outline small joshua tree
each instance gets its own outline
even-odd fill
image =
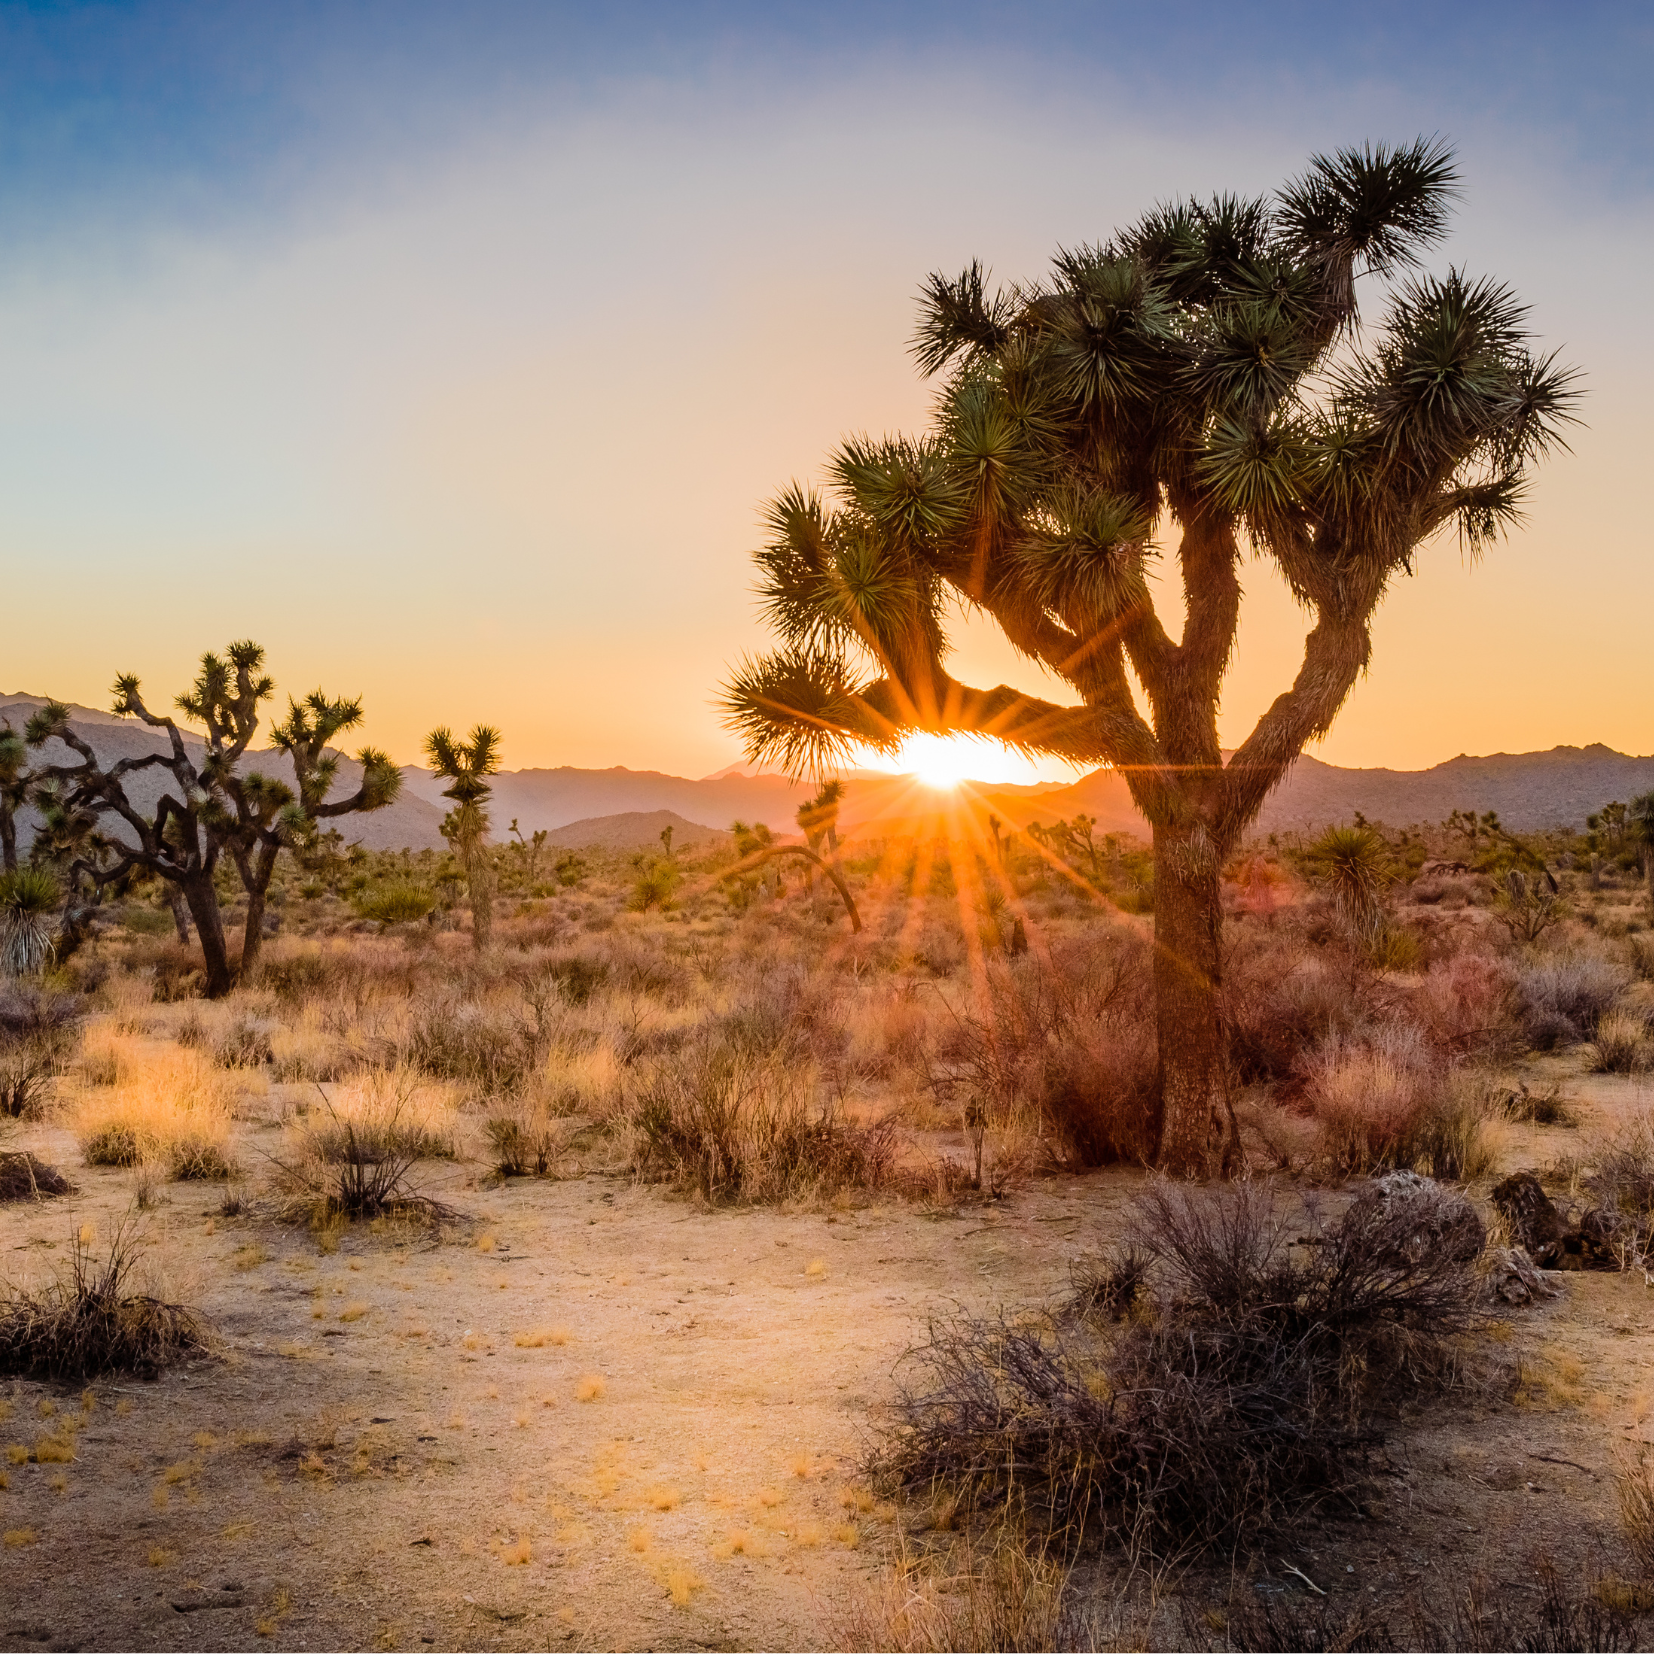
[[[485,848],[490,822],[487,806],[493,791],[486,778],[498,772],[500,733],[493,727],[480,724],[474,727],[468,740],[461,741],[445,726],[434,730],[426,740],[426,752],[433,774],[452,783],[441,795],[454,802],[440,829],[453,846],[465,870],[473,916],[473,947],[480,952],[490,944],[492,916],[492,871]]]

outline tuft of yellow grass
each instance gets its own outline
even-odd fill
[[[78,1241],[83,1246],[91,1246],[96,1240],[96,1229],[94,1225],[87,1223],[80,1226],[78,1232]]]
[[[847,1486],[840,1490],[838,1498],[839,1505],[848,1511],[865,1513],[872,1510],[875,1502],[871,1492],[863,1488]]]
[[[192,1441],[197,1450],[204,1452],[211,1451],[219,1445],[217,1437],[210,1430],[200,1430],[193,1435]]]
[[[65,1435],[61,1437],[49,1436],[38,1439],[33,1450],[36,1463],[71,1463],[75,1457],[75,1449],[73,1440]]]
[[[467,1422],[462,1414],[455,1412],[447,1421],[445,1427],[450,1430],[464,1430],[467,1426]]]
[[[823,1542],[824,1532],[821,1524],[813,1520],[806,1520],[798,1525],[793,1535],[795,1542],[802,1547],[811,1548],[817,1547]]]
[[[122,1417],[128,1416],[134,1411],[132,1402],[124,1397],[116,1399],[115,1414]]]
[[[680,1501],[680,1494],[678,1488],[662,1485],[656,1485],[648,1490],[645,1496],[648,1503],[658,1511],[669,1511],[677,1507]]]
[[[152,1546],[148,1549],[146,1561],[148,1566],[155,1568],[160,1568],[169,1564],[173,1559],[173,1553],[164,1547],[160,1546]]]
[[[28,1448],[20,1444],[12,1444],[7,1447],[6,1456],[10,1463],[17,1465],[25,1464],[29,1461],[30,1453]]]
[[[135,1051],[132,1073],[118,1089],[79,1087],[67,1096],[67,1121],[90,1164],[136,1165],[153,1160],[166,1164],[172,1177],[223,1177],[231,1167],[230,1139],[236,1085],[227,1073],[216,1068],[207,1054],[191,1048]]]
[[[641,1526],[635,1526],[628,1531],[627,1536],[628,1547],[635,1553],[645,1553],[649,1551],[653,1542],[653,1535],[647,1527]]]
[[[724,1539],[712,1546],[713,1554],[724,1559],[737,1554],[756,1559],[768,1557],[771,1553],[768,1543],[762,1536],[746,1529],[729,1530]]]
[[[339,1322],[347,1323],[354,1322],[363,1318],[368,1314],[371,1306],[365,1303],[353,1302],[340,1311],[338,1318]]]
[[[163,1482],[168,1485],[177,1485],[187,1481],[196,1475],[200,1469],[199,1463],[193,1460],[183,1460],[168,1466],[163,1472]]]
[[[151,1499],[152,1507],[159,1511],[167,1509],[170,1501],[170,1492],[164,1485],[158,1485],[152,1490]]]
[[[38,1531],[32,1528],[6,1529],[3,1535],[3,1543],[6,1548],[24,1548],[34,1544],[38,1538]]]
[[[68,1478],[60,1471],[49,1479],[48,1485],[53,1492],[60,1495],[66,1492],[68,1485]]]
[[[270,1255],[258,1244],[247,1244],[240,1247],[232,1254],[231,1261],[234,1268],[239,1272],[246,1272],[267,1262]]]
[[[57,1411],[56,1405],[50,1398],[41,1398],[37,1404],[37,1412],[40,1417],[47,1418],[54,1416]]]
[[[502,1562],[508,1566],[520,1566],[530,1562],[532,1558],[531,1540],[525,1535],[513,1545],[502,1547],[499,1554]]]
[[[492,1253],[496,1248],[497,1243],[496,1238],[492,1233],[485,1233],[478,1239],[477,1246],[478,1250],[483,1253]]]
[[[474,1330],[468,1330],[464,1335],[461,1341],[464,1348],[469,1351],[474,1351],[486,1348],[489,1341],[482,1335]]]
[[[806,1266],[805,1273],[807,1277],[816,1278],[825,1277],[828,1272],[826,1260],[820,1256],[810,1260]]]
[[[686,1607],[690,1605],[693,1593],[705,1588],[705,1581],[685,1564],[669,1565],[665,1570],[663,1582],[669,1597],[675,1606]]]
[[[576,1389],[576,1399],[581,1402],[591,1402],[602,1397],[606,1390],[606,1382],[600,1375],[590,1374],[580,1380]]]
[[[515,1333],[513,1340],[514,1346],[520,1348],[544,1348],[551,1340],[549,1332],[542,1329]]]
[[[547,1340],[551,1345],[559,1347],[565,1346],[573,1341],[573,1334],[568,1327],[560,1325],[550,1328],[547,1334]]]
[[[277,1589],[265,1612],[256,1619],[254,1625],[255,1632],[261,1636],[272,1636],[279,1628],[281,1619],[285,1617],[291,1608],[291,1599],[286,1589]]]
[[[242,1521],[228,1524],[223,1528],[221,1537],[230,1541],[237,1541],[250,1537],[256,1530],[256,1525],[250,1521]]]
[[[778,1489],[767,1487],[759,1490],[756,1499],[759,1506],[771,1510],[781,1502],[782,1496]]]
[[[808,1479],[812,1466],[810,1455],[806,1452],[794,1455],[790,1462],[790,1467],[794,1476],[800,1479]]]
[[[858,1549],[860,1538],[860,1530],[854,1523],[846,1522],[837,1525],[833,1531],[833,1536],[837,1542],[849,1549]]]

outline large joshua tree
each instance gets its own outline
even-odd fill
[[[487,806],[493,792],[487,778],[499,770],[500,731],[490,726],[476,725],[467,740],[458,740],[446,726],[437,728],[427,737],[426,752],[433,774],[452,783],[441,794],[454,804],[441,825],[442,834],[452,843],[465,870],[473,917],[473,947],[480,952],[487,948],[491,935],[493,879],[485,842],[491,824]]]
[[[831,501],[794,483],[768,506],[758,588],[781,649],[738,666],[726,688],[727,712],[752,758],[782,762],[795,774],[835,767],[862,743],[890,751],[912,730],[983,733],[1023,751],[1118,767],[1153,829],[1160,1087],[1138,1148],[1168,1168],[1203,1173],[1232,1163],[1238,1140],[1227,1093],[1218,885],[1223,861],[1307,742],[1325,734],[1370,656],[1370,619],[1392,580],[1411,571],[1419,545],[1449,527],[1478,551],[1516,518],[1529,466],[1556,443],[1572,399],[1571,374],[1531,349],[1522,306],[1506,287],[1460,274],[1405,274],[1444,232],[1457,180],[1448,150],[1423,141],[1322,156],[1269,199],[1220,198],[1162,206],[1106,243],[1058,252],[1049,280],[990,293],[981,266],[925,282],[914,352],[924,374],[944,376],[930,428],[920,437],[848,438],[830,459]],[[1216,719],[1241,613],[1240,561],[1251,552],[1272,560],[1312,619],[1297,675],[1225,764]],[[1014,646],[1070,690],[1063,701],[961,683],[948,674],[945,612],[953,597],[994,619]],[[1185,618],[1175,639],[1156,610],[1149,575],[1164,541],[1180,581]],[[1356,298],[1361,276],[1381,284],[1385,314],[1363,327]]]

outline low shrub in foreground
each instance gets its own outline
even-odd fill
[[[385,1094],[349,1112],[324,1099],[322,1109],[295,1131],[291,1154],[278,1164],[278,1182],[285,1197],[282,1215],[290,1219],[307,1219],[317,1224],[397,1216],[432,1222],[449,1215],[447,1207],[412,1188],[408,1178],[429,1144],[428,1129],[407,1095]]]
[[[111,1370],[152,1374],[166,1366],[206,1352],[205,1328],[194,1312],[130,1289],[130,1279],[139,1253],[124,1232],[115,1233],[106,1259],[94,1263],[88,1244],[76,1237],[66,1272],[37,1293],[17,1291],[0,1298],[0,1373],[76,1382]]]
[[[1162,1183],[1143,1198],[1120,1253],[1094,1262],[1071,1314],[1054,1322],[961,1318],[932,1324],[928,1342],[910,1354],[891,1429],[874,1459],[873,1474],[890,1491],[933,1499],[947,1495],[975,1514],[1012,1514],[1071,1545],[1087,1535],[1171,1554],[1227,1547],[1321,1500],[1350,1494],[1381,1438],[1380,1415],[1410,1393],[1447,1381],[1453,1370],[1452,1338],[1473,1324],[1482,1226],[1469,1202],[1429,1180],[1396,1172],[1361,1194],[1338,1224],[1295,1243],[1307,1214],[1278,1211],[1256,1186],[1187,1191]]]

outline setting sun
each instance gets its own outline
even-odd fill
[[[913,776],[922,784],[940,791],[951,790],[966,781],[1026,785],[1049,780],[1071,781],[1075,776],[1072,768],[1053,759],[1032,760],[990,739],[965,736],[943,736],[930,733],[912,733],[892,755],[872,755],[859,761],[863,767]]]

